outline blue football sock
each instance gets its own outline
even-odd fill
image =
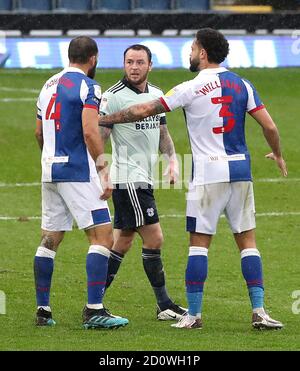
[[[193,316],[200,316],[202,311],[202,301],[203,291],[201,292],[187,292],[186,294],[189,310],[188,308],[188,313]]]
[[[241,266],[243,275],[247,284],[251,305],[253,310],[259,308],[263,308],[264,304],[264,291],[263,280],[262,265],[261,258],[259,252],[256,248],[249,248],[241,251]]]
[[[44,247],[40,246],[37,250],[34,260],[34,271],[36,292],[36,296],[37,306],[49,306],[50,299],[50,295],[51,281],[54,268],[54,262],[55,252]]]
[[[208,256],[207,258],[208,249],[201,247],[191,246],[189,251],[189,255],[188,260],[186,271],[186,292],[188,304],[189,308],[188,309],[189,314],[195,316],[200,316],[202,309],[202,303],[203,289],[204,283],[207,277],[208,265]]]
[[[261,287],[248,287],[248,290],[252,308],[253,310],[259,308],[263,308],[264,306],[264,289]]]
[[[87,283],[88,299],[88,304],[101,304],[105,289],[107,275],[108,265],[108,260],[110,253],[108,249],[103,246],[97,245],[91,245],[88,252],[86,260]]]

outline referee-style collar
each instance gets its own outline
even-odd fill
[[[203,70],[200,71],[197,77],[200,76],[212,74],[215,74],[224,72],[229,71],[224,67],[219,67],[217,68],[207,68]]]
[[[74,72],[81,73],[85,75],[85,73],[80,69],[76,67],[66,67],[64,70],[65,73],[70,72]]]
[[[123,77],[123,79],[121,81],[124,85],[136,93],[136,94],[149,93],[148,83],[146,84],[145,91],[143,92],[135,87],[131,84],[130,83],[126,78],[127,77]]]

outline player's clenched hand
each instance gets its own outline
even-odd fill
[[[169,180],[170,184],[174,184],[177,182],[179,175],[179,167],[177,159],[174,159],[170,160],[168,165],[163,175],[169,177]]]
[[[274,153],[270,153],[265,156],[265,157],[270,159],[276,161],[277,164],[280,170],[282,175],[285,177],[288,175],[287,168],[286,164],[282,156],[275,156]]]

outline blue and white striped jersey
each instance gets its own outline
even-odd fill
[[[252,181],[250,163],[250,158],[245,139],[245,115],[260,109],[264,107],[255,89],[250,82],[244,79],[222,67],[202,70],[194,79],[183,83],[170,90],[167,94],[160,99],[165,108],[170,111],[182,106],[184,111],[190,140],[193,159],[192,181],[196,185],[224,182],[247,181]]]
[[[89,182],[91,177],[97,176],[95,164],[87,149],[83,136],[82,121],[82,112],[84,107],[96,109],[98,113],[101,97],[101,89],[97,82],[86,76],[82,70],[72,67],[68,67],[59,73],[51,77],[44,85],[40,93],[37,104],[37,117],[42,120],[43,138],[44,142],[42,154],[42,182]]]

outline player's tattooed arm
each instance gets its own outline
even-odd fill
[[[104,126],[99,126],[99,128],[100,134],[104,142],[105,143],[106,143],[110,136],[112,129],[108,127]]]
[[[167,125],[160,125],[160,134],[159,149],[161,153],[166,155],[170,158],[174,156],[175,154],[175,149],[173,141],[168,130]]]
[[[152,101],[140,104],[134,105],[128,108],[115,113],[110,115],[100,116],[99,120],[99,124],[103,125],[104,124],[112,124],[123,123],[134,122],[150,116],[166,112],[166,108],[163,105],[159,99],[157,99]]]

